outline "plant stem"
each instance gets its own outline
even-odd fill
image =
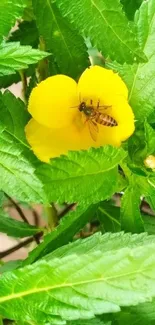
[[[58,217],[60,218],[58,219],[60,219],[69,212],[73,210],[74,210],[74,207],[75,209],[77,204],[75,203],[71,203],[73,204],[67,204],[63,211],[60,213]]]
[[[20,207],[9,195],[5,193],[5,195],[9,200],[15,208],[17,211],[19,215],[23,221],[29,224],[29,223],[25,215]]]
[[[31,243],[35,240],[34,237],[31,237],[27,239],[14,246],[11,248],[0,253],[0,259],[5,257],[18,250],[21,248],[26,246]],[[43,234],[43,232],[41,232],[37,234],[38,238],[40,238]]]
[[[39,76],[38,75],[39,82],[40,82],[45,79],[49,76],[48,67],[48,59],[46,58],[44,59],[42,59],[38,64],[38,70],[37,68],[38,72]],[[41,51],[45,51],[46,50],[45,45],[45,43],[43,37],[40,36],[39,41],[39,48]]]
[[[51,231],[52,230],[58,225],[58,216],[57,211],[53,203],[49,206],[45,207],[45,210],[47,215],[48,221],[48,225]]]
[[[22,93],[23,99],[26,105],[27,103],[26,93],[27,87],[27,78],[24,70],[20,70],[19,73],[21,78],[22,84]]]
[[[28,224],[29,224],[29,222],[26,217],[19,205],[8,195],[5,193],[5,195],[9,200],[15,208],[17,211],[22,220]],[[34,235],[34,239],[38,245],[40,243],[39,239],[37,235]]]

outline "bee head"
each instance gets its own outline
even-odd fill
[[[86,105],[85,102],[81,102],[79,106],[79,111],[81,112],[85,110],[86,109]]]

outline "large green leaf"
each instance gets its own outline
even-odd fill
[[[26,149],[26,146],[19,143],[17,139],[2,128],[0,130],[0,176],[1,174],[0,183],[0,189],[7,193],[8,195],[13,196],[20,200],[30,202],[41,202],[45,201],[45,195],[43,190],[43,186],[41,182],[35,174],[35,170],[34,163],[35,160],[29,149]]]
[[[139,40],[141,47],[148,58],[148,62],[143,64],[142,63],[131,65],[124,64],[124,66],[119,65],[116,63],[108,64],[108,66],[118,71],[126,83],[128,87],[129,91],[129,100],[134,112],[136,119],[144,121],[144,117],[147,117],[153,110],[154,105],[155,101],[155,55],[154,45],[155,41],[155,0],[150,0],[148,1],[144,1],[142,5],[139,10],[136,14],[135,18],[135,22],[137,26],[137,32]]]
[[[69,214],[62,218],[58,227],[53,230],[50,234],[48,234],[44,237],[44,241],[31,252],[30,253],[28,257],[23,263],[23,265],[31,264],[32,263],[43,256],[49,253],[57,248],[66,244],[73,239],[73,236],[85,226],[87,222],[89,222],[94,215],[96,211],[97,207],[97,205],[92,205],[88,207],[86,206],[81,207],[81,206],[77,207],[75,211],[71,211]]]
[[[84,202],[89,204],[98,202],[107,199],[115,192],[118,185],[118,174],[117,165],[123,160],[126,155],[123,149],[110,146],[106,146],[98,148],[92,148],[87,151],[69,152],[67,156],[61,156],[60,158],[52,159],[51,165],[43,164],[37,169],[37,174],[44,184],[45,186],[45,191],[49,197],[49,201],[69,202]]]
[[[144,227],[142,217],[140,213],[140,202],[141,204],[140,196],[140,192],[138,186],[132,182],[125,191],[121,201],[121,215],[120,213],[121,219],[121,225],[122,229],[126,231],[126,232],[139,233],[144,231]]]
[[[129,23],[125,15],[122,10],[122,7],[119,0],[103,0],[87,0],[83,2],[83,0],[75,1],[77,0],[54,0],[59,7],[63,15],[71,21],[76,27],[80,32],[80,33],[90,37],[92,44],[102,51],[102,53],[105,57],[110,56],[111,59],[114,59],[121,63],[124,62],[132,63],[136,59],[142,61],[143,55],[140,49],[135,35],[135,30],[132,24]]]
[[[0,120],[10,134],[14,135],[15,137],[23,143],[26,143],[26,141],[24,129],[29,119],[29,115],[27,111],[23,101],[20,99],[15,97],[11,92],[5,90],[4,94],[0,93]]]
[[[83,39],[73,28],[61,14],[55,4],[50,0],[33,0],[34,12],[36,16],[36,20],[40,35],[42,36],[45,42],[46,49],[51,52],[52,52],[60,70],[60,73],[64,73],[73,77],[79,77],[81,73],[88,65],[88,55],[86,46]]]
[[[11,28],[12,27],[14,26],[17,20],[18,19],[22,17],[23,11],[26,5],[26,0],[3,0],[1,1],[0,2],[0,14],[1,12],[0,19],[0,42],[1,42],[4,36],[8,36],[8,34]]]
[[[21,46],[19,42],[10,42],[6,43],[2,43],[0,46],[0,76],[12,74],[13,73],[17,70],[25,69],[27,68],[29,64],[33,64],[50,55],[49,53],[41,51],[37,49],[32,49],[32,47],[30,46]]]
[[[144,234],[131,236],[131,234],[107,234],[103,236],[97,234],[85,240],[80,240],[59,249],[52,253],[45,259],[40,260],[32,265],[10,272],[4,273],[0,278],[0,312],[2,316],[11,319],[26,321],[27,320],[37,323],[44,324],[48,317],[54,317],[56,323],[67,320],[92,318],[97,314],[113,312],[118,312],[121,306],[132,306],[149,300],[155,296],[155,281],[154,277],[155,267],[155,258],[154,254],[155,246],[155,237]]]
[[[128,18],[132,20],[134,17],[134,15],[136,11],[140,6],[143,0],[121,0],[121,2]]]
[[[21,222],[12,218],[11,218],[2,211],[0,209],[0,232],[5,233],[9,236],[22,238],[23,237],[32,236],[37,233],[41,231],[42,229],[39,228],[31,225],[24,222]]]

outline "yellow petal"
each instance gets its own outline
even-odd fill
[[[33,118],[39,123],[45,126],[52,128],[60,128],[65,127],[72,123],[72,121],[75,116],[77,112],[78,108],[77,108],[79,103],[77,95],[77,85],[75,81],[71,78],[67,76],[63,75],[57,75],[48,78],[37,85],[32,91],[29,100],[28,109]]]
[[[67,154],[68,150],[76,150],[80,149],[80,141],[81,139],[79,135],[78,131],[74,125],[74,124],[69,127],[65,128],[57,129],[50,129],[37,123],[34,119],[31,119],[25,128],[26,134],[27,139],[32,148],[32,149],[39,159],[46,162],[49,162],[50,158],[56,157],[61,155],[62,154]]]
[[[115,73],[111,70],[109,70],[99,66],[92,66],[84,71],[79,80],[78,85],[78,89],[80,100],[81,101],[86,101],[88,105],[90,101],[91,98],[93,101],[93,105],[97,105],[98,100],[100,106],[105,105],[111,104],[111,98],[115,96],[122,96],[127,99],[128,95],[128,91],[126,86],[125,84],[119,76],[119,75]]]
[[[106,134],[103,138],[102,133],[103,132],[99,132],[98,140],[95,143],[92,139],[87,124],[83,124],[79,122],[78,126],[74,124],[69,127],[60,129],[50,129],[39,124],[32,118],[27,125],[25,129],[27,139],[32,148],[34,152],[39,159],[45,162],[49,162],[50,158],[56,157],[62,154],[66,154],[70,150],[78,150],[87,149],[91,147],[98,147],[104,144],[111,144],[116,146],[120,146],[120,140],[114,136],[109,138]]]

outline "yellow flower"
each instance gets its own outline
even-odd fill
[[[120,146],[122,141],[126,140],[134,131],[134,116],[131,108],[128,103],[128,91],[126,86],[119,76],[111,70],[106,69],[98,66],[94,66],[85,70],[77,83],[70,77],[63,75],[58,75],[50,77],[43,81],[36,87],[32,90],[29,101],[28,109],[33,118],[29,122],[26,127],[26,137],[34,152],[42,161],[49,162],[50,158],[66,154],[70,150],[76,150],[87,149],[91,147],[98,147],[106,144],[110,144],[116,146]],[[118,125],[112,127],[96,123],[94,116],[91,122],[84,112],[80,111],[79,107],[82,102],[87,106],[95,108],[95,111],[105,114],[113,119]],[[91,123],[91,128],[89,127]]]

